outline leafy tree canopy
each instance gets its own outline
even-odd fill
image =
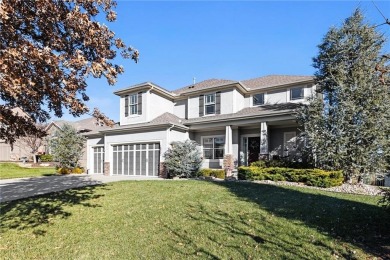
[[[390,121],[389,68],[386,62],[387,56],[382,54],[382,49],[386,38],[376,30],[378,29],[364,21],[364,17],[360,10],[356,10],[344,23],[340,28],[331,28],[324,38],[322,43],[318,46],[319,50],[318,56],[313,59],[316,70],[315,77],[318,95],[311,98],[309,105],[303,107],[299,114],[299,119],[303,123],[308,140],[308,144],[315,157],[317,166],[329,169],[342,169],[347,180],[355,177],[359,180],[370,174],[383,171],[386,166],[386,157],[390,152],[389,138],[390,134]]]
[[[68,110],[72,115],[77,116],[90,112],[85,103],[89,99],[86,93],[86,78],[91,75],[96,78],[105,77],[110,85],[114,84],[118,75],[124,72],[123,67],[112,63],[118,52],[125,58],[138,59],[138,51],[128,46],[120,39],[105,25],[94,19],[100,14],[104,14],[107,21],[112,22],[116,20],[116,14],[113,10],[117,3],[112,0],[66,0],[62,1],[52,0],[8,0],[0,2],[0,99],[4,102],[0,103],[0,138],[12,144],[18,137],[41,132],[36,126],[35,122],[46,122],[50,117],[49,112],[54,112],[55,116],[62,117],[64,109]],[[109,124],[113,123],[96,109],[91,114]],[[29,117],[24,117],[11,111],[16,107],[21,108]]]

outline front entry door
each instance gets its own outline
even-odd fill
[[[253,162],[257,161],[259,160],[260,146],[260,137],[248,137],[248,166]]]

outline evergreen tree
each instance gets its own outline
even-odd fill
[[[51,152],[55,160],[59,162],[61,167],[72,168],[78,166],[78,162],[83,155],[83,151],[85,140],[85,138],[77,133],[77,130],[69,124],[64,124],[62,128],[56,131],[49,144],[51,149]]]
[[[390,117],[390,98],[388,81],[389,73],[380,73],[377,69],[379,64],[384,65],[381,53],[385,40],[384,36],[376,31],[375,27],[365,22],[363,14],[358,8],[350,18],[346,19],[343,25],[339,28],[331,28],[319,46],[319,55],[313,59],[316,70],[315,77],[318,93],[309,100],[309,105],[303,106],[299,113],[298,118],[304,126],[308,146],[312,151],[318,167],[329,169],[343,169],[347,182],[355,178],[359,181],[368,175],[383,172],[387,163],[385,157],[389,155]]]
[[[182,177],[194,177],[200,168],[202,163],[201,153],[198,149],[198,144],[195,142],[187,139],[184,143],[179,141],[171,143],[171,147],[165,152],[164,157],[165,158],[164,162],[165,166],[169,173],[169,177],[173,177],[177,176]]]

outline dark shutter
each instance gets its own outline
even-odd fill
[[[141,115],[142,113],[142,92],[139,92],[138,95],[138,114]]]
[[[216,92],[216,107],[215,112],[216,114],[220,114],[221,113],[220,109],[221,103],[221,92]]]
[[[129,113],[129,97],[127,94],[125,97],[125,117],[128,117]]]
[[[199,117],[205,116],[204,115],[204,95],[200,95],[199,98]]]

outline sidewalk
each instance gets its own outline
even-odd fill
[[[115,176],[92,175],[82,174],[73,174],[70,175],[38,177],[28,178],[10,179],[0,180],[0,202],[10,201],[58,191],[74,188],[92,185],[96,185],[125,180],[164,180],[156,177],[145,177]]]

